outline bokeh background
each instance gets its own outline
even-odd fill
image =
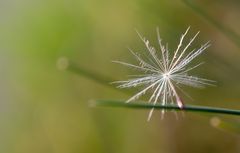
[[[198,47],[210,39],[212,45],[195,62],[205,61],[204,65],[193,71],[200,76],[218,81],[215,87],[209,87],[203,90],[184,88],[194,99],[184,98],[186,103],[240,109],[240,28],[240,2],[236,0],[189,1],[181,0],[89,0],[0,0],[0,152],[7,153],[155,153],[235,153],[240,152],[239,128],[213,127],[211,123],[213,116],[215,121],[225,120],[227,124],[231,120],[231,126],[237,126],[240,122],[239,118],[220,115],[216,117],[208,114],[190,113],[178,114],[178,120],[173,112],[166,113],[164,121],[160,119],[161,115],[160,111],[155,111],[151,121],[147,122],[148,110],[138,110],[119,108],[99,108],[89,107],[89,101],[96,99],[115,99],[126,100],[130,95],[106,86],[90,77],[70,71],[60,71],[56,65],[59,58],[64,57],[73,62],[77,66],[96,75],[107,76],[116,80],[125,79],[127,74],[134,74],[133,70],[111,63],[112,60],[134,61],[126,46],[131,47],[134,51],[144,52],[144,47],[134,30],[135,28],[152,42],[156,47],[156,27],[159,27],[164,43],[168,43],[171,52],[175,49],[181,35],[189,25],[191,29],[186,40],[190,39],[197,31],[201,31],[200,35],[193,44],[192,48]]]

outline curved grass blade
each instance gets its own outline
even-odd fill
[[[214,113],[230,115],[240,115],[240,110],[228,109],[224,108],[210,107],[205,106],[189,105],[184,105],[183,109],[178,107],[180,106],[167,104],[168,105],[154,104],[156,105],[149,103],[125,103],[124,101],[110,100],[95,100],[97,101],[93,101],[89,104],[92,106],[96,106],[113,107],[131,108],[136,109],[150,109],[155,108],[153,109],[158,109],[162,110],[163,109],[167,110],[186,111],[197,112]]]
[[[110,78],[102,75],[100,75],[96,73],[92,72],[88,70],[78,66],[73,62],[64,57],[63,58],[59,58],[57,62],[57,67],[61,70],[67,70],[76,74],[78,74],[85,77],[95,81],[99,83],[104,85],[114,87],[112,86],[108,83],[114,80]]]
[[[101,85],[109,87],[115,90],[120,91],[127,94],[131,94],[131,93],[130,89],[129,91],[124,90],[120,90],[111,84],[111,83],[115,80],[109,77],[105,76],[104,76],[88,70],[79,66],[77,66],[77,64],[64,57],[58,59],[57,64],[58,69],[62,70],[66,70],[76,74],[78,75],[94,81],[97,83],[101,84]]]
[[[236,45],[239,47],[240,47],[240,35],[239,35],[231,29],[228,27],[219,22],[212,17],[199,7],[197,5],[193,4],[193,2],[189,0],[182,0],[182,1],[186,6],[190,8],[204,19],[209,23],[213,25],[215,27],[221,32]]]

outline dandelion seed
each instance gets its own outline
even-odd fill
[[[122,81],[116,81],[115,83],[121,84],[117,87],[122,88],[128,88],[141,86],[145,86],[145,88],[127,100],[126,102],[130,102],[136,100],[149,91],[152,91],[152,94],[148,101],[148,102],[153,104],[160,103],[165,106],[169,102],[177,104],[179,108],[184,108],[184,104],[182,98],[178,95],[177,89],[183,90],[179,86],[179,84],[198,88],[202,88],[206,85],[211,85],[214,81],[193,76],[189,75],[188,72],[196,68],[202,64],[202,63],[192,66],[188,65],[207,48],[210,46],[209,41],[203,45],[197,50],[195,49],[186,54],[186,52],[200,32],[196,33],[193,38],[189,41],[185,47],[183,45],[184,38],[189,31],[190,27],[188,27],[185,33],[181,37],[178,45],[176,50],[171,55],[167,46],[163,46],[160,36],[158,28],[157,29],[157,36],[159,47],[159,51],[152,46],[151,46],[149,41],[137,32],[137,33],[140,38],[144,43],[147,50],[148,59],[144,59],[139,55],[130,49],[129,50],[139,63],[139,65],[136,65],[124,62],[118,61],[113,61],[116,63],[122,64],[122,65],[133,68],[143,73],[144,74],[134,76],[134,78],[128,80]],[[154,108],[152,108],[148,117],[148,121],[151,118]]]

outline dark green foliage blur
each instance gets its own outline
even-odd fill
[[[183,88],[193,99],[183,96],[186,103],[193,104],[240,109],[240,38],[240,9],[240,2],[236,0],[214,0],[210,1],[192,0],[37,0],[0,0],[0,153],[7,153],[233,153],[240,152],[239,146],[240,142],[239,132],[231,132],[230,128],[223,130],[214,127],[209,123],[213,116],[199,113],[177,113],[177,120],[174,112],[165,113],[165,119],[161,120],[161,111],[155,111],[151,121],[147,122],[148,110],[136,110],[120,108],[95,108],[89,107],[89,101],[96,99],[115,99],[126,100],[130,95],[124,92],[110,88],[90,78],[86,75],[59,70],[56,65],[58,59],[64,57],[73,62],[78,66],[96,75],[105,76],[115,80],[126,79],[126,75],[132,74],[136,71],[110,62],[115,59],[134,63],[133,58],[125,46],[127,46],[140,53],[145,51],[144,45],[138,37],[134,29],[138,29],[140,33],[148,38],[153,45],[157,47],[156,27],[159,27],[161,36],[164,44],[168,43],[171,52],[176,48],[181,34],[191,25],[191,29],[186,39],[187,42],[197,31],[201,31],[199,36],[190,48],[198,48],[207,41],[211,40],[211,46],[194,62],[205,61],[204,65],[193,71],[200,76],[217,81],[216,86],[202,89]],[[231,122],[240,123],[238,117],[219,116],[218,117]]]

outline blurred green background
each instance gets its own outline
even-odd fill
[[[86,77],[66,71],[59,71],[56,66],[56,61],[61,57],[66,57],[78,66],[97,74],[108,76],[117,80],[126,78],[126,75],[135,72],[124,67],[111,63],[112,60],[130,61],[134,59],[125,47],[129,46],[136,51],[144,51],[143,45],[134,30],[136,28],[156,46],[157,45],[155,28],[158,26],[164,42],[168,44],[171,51],[175,49],[181,35],[189,25],[191,29],[187,39],[200,30],[200,35],[193,44],[193,49],[210,40],[212,45],[197,61],[202,60],[206,63],[194,72],[203,77],[216,80],[217,87],[209,87],[203,90],[186,88],[194,100],[185,99],[186,103],[240,109],[240,44],[239,40],[240,30],[240,2],[236,0],[225,1],[221,0],[203,1],[197,0],[189,2],[185,0],[118,0],[4,0],[0,0],[0,152],[5,153],[194,153],[233,153],[240,152],[240,142],[238,133],[232,133],[214,128],[208,123],[212,116],[199,113],[190,113],[178,114],[180,119],[176,119],[174,113],[167,113],[164,120],[160,120],[161,116],[159,111],[155,111],[151,121],[147,122],[148,110],[135,110],[111,108],[89,108],[88,101],[94,99],[126,99],[130,96],[102,85]],[[236,116],[230,118],[237,123],[240,121]],[[226,119],[230,117],[219,116]]]

